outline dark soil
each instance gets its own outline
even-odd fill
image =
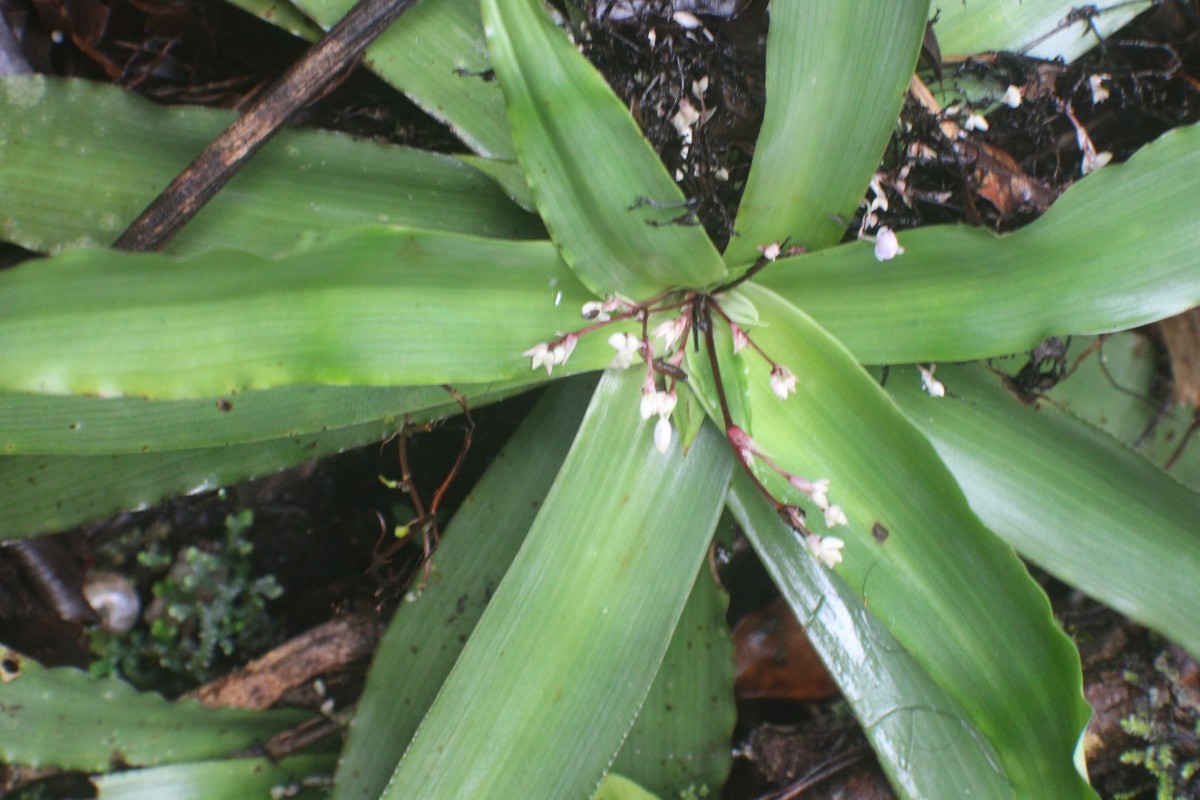
[[[372,446],[259,480],[47,537],[45,570],[13,551],[0,550],[0,640],[49,664],[86,665],[91,658],[84,622],[62,619],[91,568],[125,571],[145,600],[165,570],[138,565],[132,552],[113,550],[115,542],[143,543],[147,531],[157,531],[162,551],[218,548],[228,514],[253,509],[254,574],[275,576],[285,592],[268,606],[272,624],[268,634],[210,665],[214,676],[336,615],[362,610],[384,617],[421,572],[422,542],[410,541],[383,560],[394,526],[406,523],[405,494],[383,487],[378,476],[398,479],[397,442]],[[1034,218],[1081,173],[1073,114],[1100,150],[1121,161],[1169,128],[1200,120],[1200,2],[1164,2],[1073,66],[1003,54],[959,64],[927,64],[930,86],[982,75],[1027,88],[1026,103],[989,114],[990,129],[958,142],[949,138],[929,108],[910,99],[902,112],[901,127],[880,168],[879,182],[891,202],[865,228],[963,221],[1008,231]],[[750,0],[735,17],[704,16],[700,28],[682,26],[661,4],[621,21],[584,7],[583,49],[626,103],[690,199],[696,216],[719,244],[728,238],[753,151],[764,100],[765,1]],[[36,71],[114,81],[164,103],[197,103],[238,107],[299,56],[304,46],[233,7],[201,0],[0,0],[0,5]],[[1153,798],[1164,781],[1175,780],[1174,797],[1200,797],[1200,778],[1180,776],[1181,764],[1196,761],[1200,668],[1181,650],[1062,586],[1046,582],[1057,612],[1081,646],[1099,744],[1088,753],[1092,777],[1102,797]],[[891,797],[861,734],[834,698],[783,699],[745,691],[735,746],[741,755],[724,797]],[[443,151],[462,150],[453,136],[389,87],[360,68],[301,116],[298,122]],[[530,406],[526,398],[476,411],[476,440],[445,504],[447,517]],[[450,472],[462,441],[453,421],[445,429],[419,435],[407,444],[418,490],[427,499]],[[726,577],[732,598],[731,623],[773,600],[773,591],[751,556],[735,557]],[[339,701],[352,700],[362,681],[361,660],[325,678]],[[687,147],[672,120],[685,100],[703,115]],[[1109,99],[1098,103],[1087,78],[1105,73]],[[13,789],[27,774],[0,767],[0,790]],[[17,261],[29,254],[7,246],[0,258]],[[173,683],[152,687],[174,693],[192,687]],[[1162,765],[1165,746],[1175,753],[1175,767]],[[861,216],[848,224],[848,238],[860,230]]]

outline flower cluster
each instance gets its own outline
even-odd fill
[[[612,368],[628,369],[639,357],[645,366],[639,412],[645,422],[657,415],[652,438],[659,453],[668,452],[674,435],[670,419],[678,401],[676,381],[688,379],[682,367],[689,330],[698,340],[702,330],[711,347],[713,317],[718,317],[729,325],[735,355],[750,346],[770,366],[769,385],[780,401],[797,392],[798,377],[789,368],[773,360],[721,306],[719,289],[715,296],[693,292],[668,292],[639,304],[617,296],[583,304],[581,315],[589,324],[552,341],[537,344],[522,355],[531,359],[532,370],[543,366],[548,373],[567,362],[580,338],[609,324],[621,322],[640,323],[640,335],[626,331],[612,333],[607,339],[614,352]],[[848,523],[841,507],[828,501],[829,480],[811,480],[784,471],[773,462],[744,430],[731,422],[724,398],[720,395],[721,411],[725,420],[727,438],[746,472],[789,525],[804,538],[806,549],[830,568],[842,560],[843,540],[833,536],[819,536],[808,529],[804,510],[795,504],[780,502],[755,475],[753,465],[757,460],[780,474],[796,490],[822,511],[827,529]],[[787,248],[777,243],[761,247],[761,264],[776,260],[781,254],[796,255],[804,248]],[[710,351],[710,362],[719,387],[720,377],[716,357]],[[657,315],[662,321],[650,331],[650,318]]]
[[[752,466],[755,461],[760,462],[783,477],[791,486],[805,496],[823,512],[825,526],[829,528],[848,524],[848,520],[841,506],[829,502],[828,495],[830,484],[828,479],[813,480],[787,472],[775,463],[745,430],[735,425],[729,425],[725,434],[745,471],[763,494],[775,504],[777,511],[791,527],[803,536],[809,551],[829,567],[841,562],[842,558],[840,551],[846,542],[838,537],[816,535],[807,526],[804,511],[796,505],[780,502],[756,476]]]
[[[682,350],[679,346],[697,321],[693,319],[695,302],[700,296],[693,292],[662,296],[640,305],[619,296],[611,296],[602,301],[589,301],[581,308],[581,316],[592,324],[552,341],[539,343],[522,354],[531,359],[532,370],[543,366],[550,375],[554,367],[565,365],[581,337],[609,324],[624,321],[636,321],[642,324],[642,336],[627,332],[613,333],[607,342],[615,350],[612,367],[628,369],[638,356],[646,363],[648,378],[652,378],[656,369],[661,370],[664,363],[655,361],[656,351],[668,356],[667,365],[681,374]],[[771,368],[770,383],[773,392],[782,400],[797,391],[797,376],[787,367],[777,363],[755,344],[743,328],[723,311],[715,298],[704,296],[707,307],[728,323],[732,336],[735,355],[749,345],[766,360]],[[774,261],[783,251],[778,243],[761,248],[765,259]],[[674,312],[649,333],[648,321],[652,315]],[[790,248],[786,254],[802,253],[802,248]],[[657,349],[651,339],[659,341]]]

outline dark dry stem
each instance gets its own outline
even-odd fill
[[[434,428],[431,422],[420,426],[411,426],[406,415],[401,430],[397,436],[399,440],[399,461],[402,477],[395,487],[406,492],[414,511],[415,516],[407,525],[408,532],[382,551],[380,545],[388,533],[382,515],[378,515],[382,529],[380,542],[374,549],[371,571],[375,571],[412,537],[415,528],[421,533],[423,572],[421,590],[426,589],[431,569],[430,558],[440,540],[440,532],[437,525],[436,516],[442,500],[459,473],[471,446],[475,424],[465,397],[450,386],[443,384],[442,388],[449,393],[462,410],[466,421],[463,444],[449,472],[435,491],[428,510],[426,510],[413,480],[408,456],[407,443],[414,435],[414,431],[429,432]]]
[[[186,168],[168,186],[114,242],[113,248],[137,252],[161,250],[173,237],[294,114],[310,102],[355,64],[367,46],[417,0],[360,0],[340,22],[285,73]]]
[[[471,414],[465,397],[448,385],[442,385],[443,389],[449,393],[461,408],[467,424],[463,429],[464,435],[463,443],[449,473],[435,492],[428,512],[431,519],[435,519],[442,499],[459,473],[471,446],[475,424]]]
[[[866,753],[860,749],[839,756],[824,764],[813,773],[800,779],[776,793],[765,796],[759,800],[794,800],[807,793],[810,789],[860,762],[866,757]]]

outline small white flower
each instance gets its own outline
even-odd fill
[[[658,412],[662,418],[668,418],[673,412],[677,404],[678,399],[676,391],[663,392],[659,404]]]
[[[829,479],[822,479],[815,481],[809,481],[801,476],[793,475],[788,478],[792,486],[806,495],[822,510],[828,509],[829,505],[827,495],[830,484]]]
[[[654,433],[654,441],[657,451],[661,454],[665,454],[669,448],[672,438],[672,425],[666,416],[661,416],[655,424]]]
[[[606,322],[610,321],[611,317],[604,308],[604,304],[598,301],[590,301],[582,305],[581,316],[587,320],[596,320],[600,322]]]
[[[730,323],[733,340],[733,350],[734,354],[738,353],[748,345],[749,341],[748,337],[744,330],[735,323]]]
[[[832,568],[843,561],[841,551],[845,544],[843,540],[831,536],[821,537],[811,533],[806,539],[807,549],[817,558],[828,567]]]
[[[685,316],[681,315],[674,319],[668,320],[662,323],[652,332],[652,336],[662,340],[664,352],[670,350],[686,329],[688,320]]]
[[[1016,86],[1010,84],[999,101],[1010,108],[1016,108],[1020,106],[1023,98],[1021,90]]]
[[[826,526],[830,528],[840,525],[844,525],[848,524],[848,520],[840,506],[836,504],[832,504],[823,509],[824,518]]]
[[[814,503],[822,510],[826,510],[829,506],[827,495],[830,484],[829,479],[821,479],[814,482],[812,491],[810,495]]]
[[[940,398],[945,396],[946,392],[945,386],[933,376],[937,365],[933,365],[929,370],[922,366],[918,365],[922,380],[922,387],[929,395],[936,398]]]
[[[562,365],[566,363],[574,349],[579,338],[573,334],[569,334],[551,349],[550,353],[554,365]]]
[[[551,373],[554,362],[550,348],[547,343],[539,343],[532,348],[524,352],[522,356],[531,358],[532,362],[531,369],[535,370],[540,366],[544,366],[548,375]]]
[[[779,256],[781,252],[781,245],[777,242],[757,247],[759,251],[767,261],[775,261]]]
[[[771,388],[776,395],[782,400],[786,400],[789,394],[796,391],[797,377],[788,369],[780,365],[776,365],[772,371],[770,379]]]
[[[889,228],[885,226],[878,229],[875,240],[874,251],[875,258],[879,261],[886,261],[904,253],[905,249],[899,244],[896,234]]]
[[[981,131],[986,131],[990,128],[985,116],[971,110],[968,114],[966,119],[963,124],[964,129],[970,131],[978,130]]]
[[[617,366],[622,369],[628,368],[632,363],[635,354],[641,346],[641,341],[634,335],[627,333],[616,333],[609,337],[608,343],[617,351],[613,361],[613,366]]]
[[[1103,86],[1104,82],[1112,76],[1107,74],[1101,73],[1088,76],[1088,83],[1092,96],[1093,104],[1098,104],[1104,102],[1110,97],[1110,93],[1108,89]]]
[[[663,419],[669,418],[677,404],[677,396],[675,392],[655,391],[648,392],[644,391],[640,403],[640,415],[643,420],[647,420],[656,413]]]
[[[658,406],[658,392],[643,392],[640,402],[639,414],[642,420],[647,420],[657,412]]]

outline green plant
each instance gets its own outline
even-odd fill
[[[1177,691],[1181,677],[1168,653],[1164,652],[1155,660],[1154,669],[1169,682],[1149,692],[1135,704],[1135,711],[1120,720],[1120,727],[1130,738],[1120,757],[1121,763],[1141,766],[1149,775],[1142,775],[1143,782],[1155,786],[1155,797],[1165,800],[1188,797],[1194,795],[1196,778],[1200,771],[1200,761],[1196,756],[1200,723],[1195,722],[1195,707],[1185,691]],[[1123,677],[1133,685],[1140,685],[1147,679],[1132,670]],[[1132,789],[1120,797],[1133,797],[1140,793]]]
[[[169,571],[151,587],[154,601],[147,612],[149,623],[124,633],[111,633],[96,627],[91,634],[90,646],[97,659],[90,666],[91,673],[98,676],[120,675],[137,686],[177,690],[210,680],[221,661],[236,653],[254,653],[262,648],[271,627],[265,604],[283,594],[274,576],[254,576],[250,557],[254,546],[248,535],[253,523],[253,511],[247,510],[226,517],[224,538],[212,552],[188,545],[176,556],[148,550],[137,555],[140,565]]]
[[[39,463],[51,469],[5,521],[7,536],[31,535],[117,506],[232,479],[387,434],[403,413],[422,420],[455,410],[446,382],[476,404],[567,372],[603,369],[618,352],[634,357],[648,331],[679,318],[687,380],[672,411],[655,392],[649,415],[637,413],[648,371],[606,372],[583,413],[588,386],[552,393],[535,419],[561,451],[548,457],[532,435],[507,455],[522,471],[547,470],[533,503],[512,488],[479,490],[476,504],[512,502],[487,534],[511,542],[511,563],[462,649],[420,676],[404,674],[410,650],[384,642],[344,758],[334,796],[581,796],[594,791],[637,716],[686,606],[708,541],[726,503],[822,651],[903,796],[1092,797],[1072,758],[1086,718],[1077,655],[1012,549],[1198,652],[1194,602],[1196,494],[1064,412],[1019,406],[977,365],[937,370],[951,397],[925,396],[918,369],[893,369],[887,394],[861,365],[967,361],[1026,350],[1048,336],[1128,329],[1183,310],[1200,301],[1199,227],[1189,207],[1200,129],[1180,130],[1079,182],[1037,223],[1008,236],[954,226],[903,233],[904,253],[881,265],[870,243],[838,244],[888,138],[924,32],[929,3],[774,2],[768,43],[767,110],[733,240],[722,254],[700,229],[671,223],[683,198],[622,105],[533,0],[419,3],[377,47],[374,67],[450,123],[479,156],[467,160],[540,217],[551,239],[538,239],[523,212],[446,159],[409,152],[392,159],[407,181],[437,181],[389,213],[402,227],[353,227],[371,213],[349,202],[347,229],[280,252],[238,221],[237,194],[177,239],[175,257],[76,249],[0,276],[0,412],[33,421],[5,438],[7,479],[14,486]],[[276,146],[277,161],[236,183],[260,220],[289,179],[288,157],[310,168],[319,149],[351,173],[366,151],[295,133]],[[38,119],[65,127],[73,91],[37,79],[7,84],[10,104],[26,111],[8,135],[25,142]],[[92,234],[10,211],[12,228],[48,249]],[[272,236],[336,230],[327,215],[292,206]],[[847,520],[834,537],[798,510],[836,504]],[[445,214],[438,191],[462,193],[488,224]],[[400,680],[430,682],[416,709],[391,704]],[[141,111],[180,135],[202,117]],[[614,316],[603,335],[581,335],[580,311]],[[311,192],[347,183],[328,171],[312,177]],[[298,6],[321,22],[341,12],[316,2]],[[734,322],[749,331],[755,346],[738,353]],[[493,68],[497,82],[447,78]],[[832,572],[807,554],[805,541],[834,564]],[[90,103],[132,104],[94,91]]]

